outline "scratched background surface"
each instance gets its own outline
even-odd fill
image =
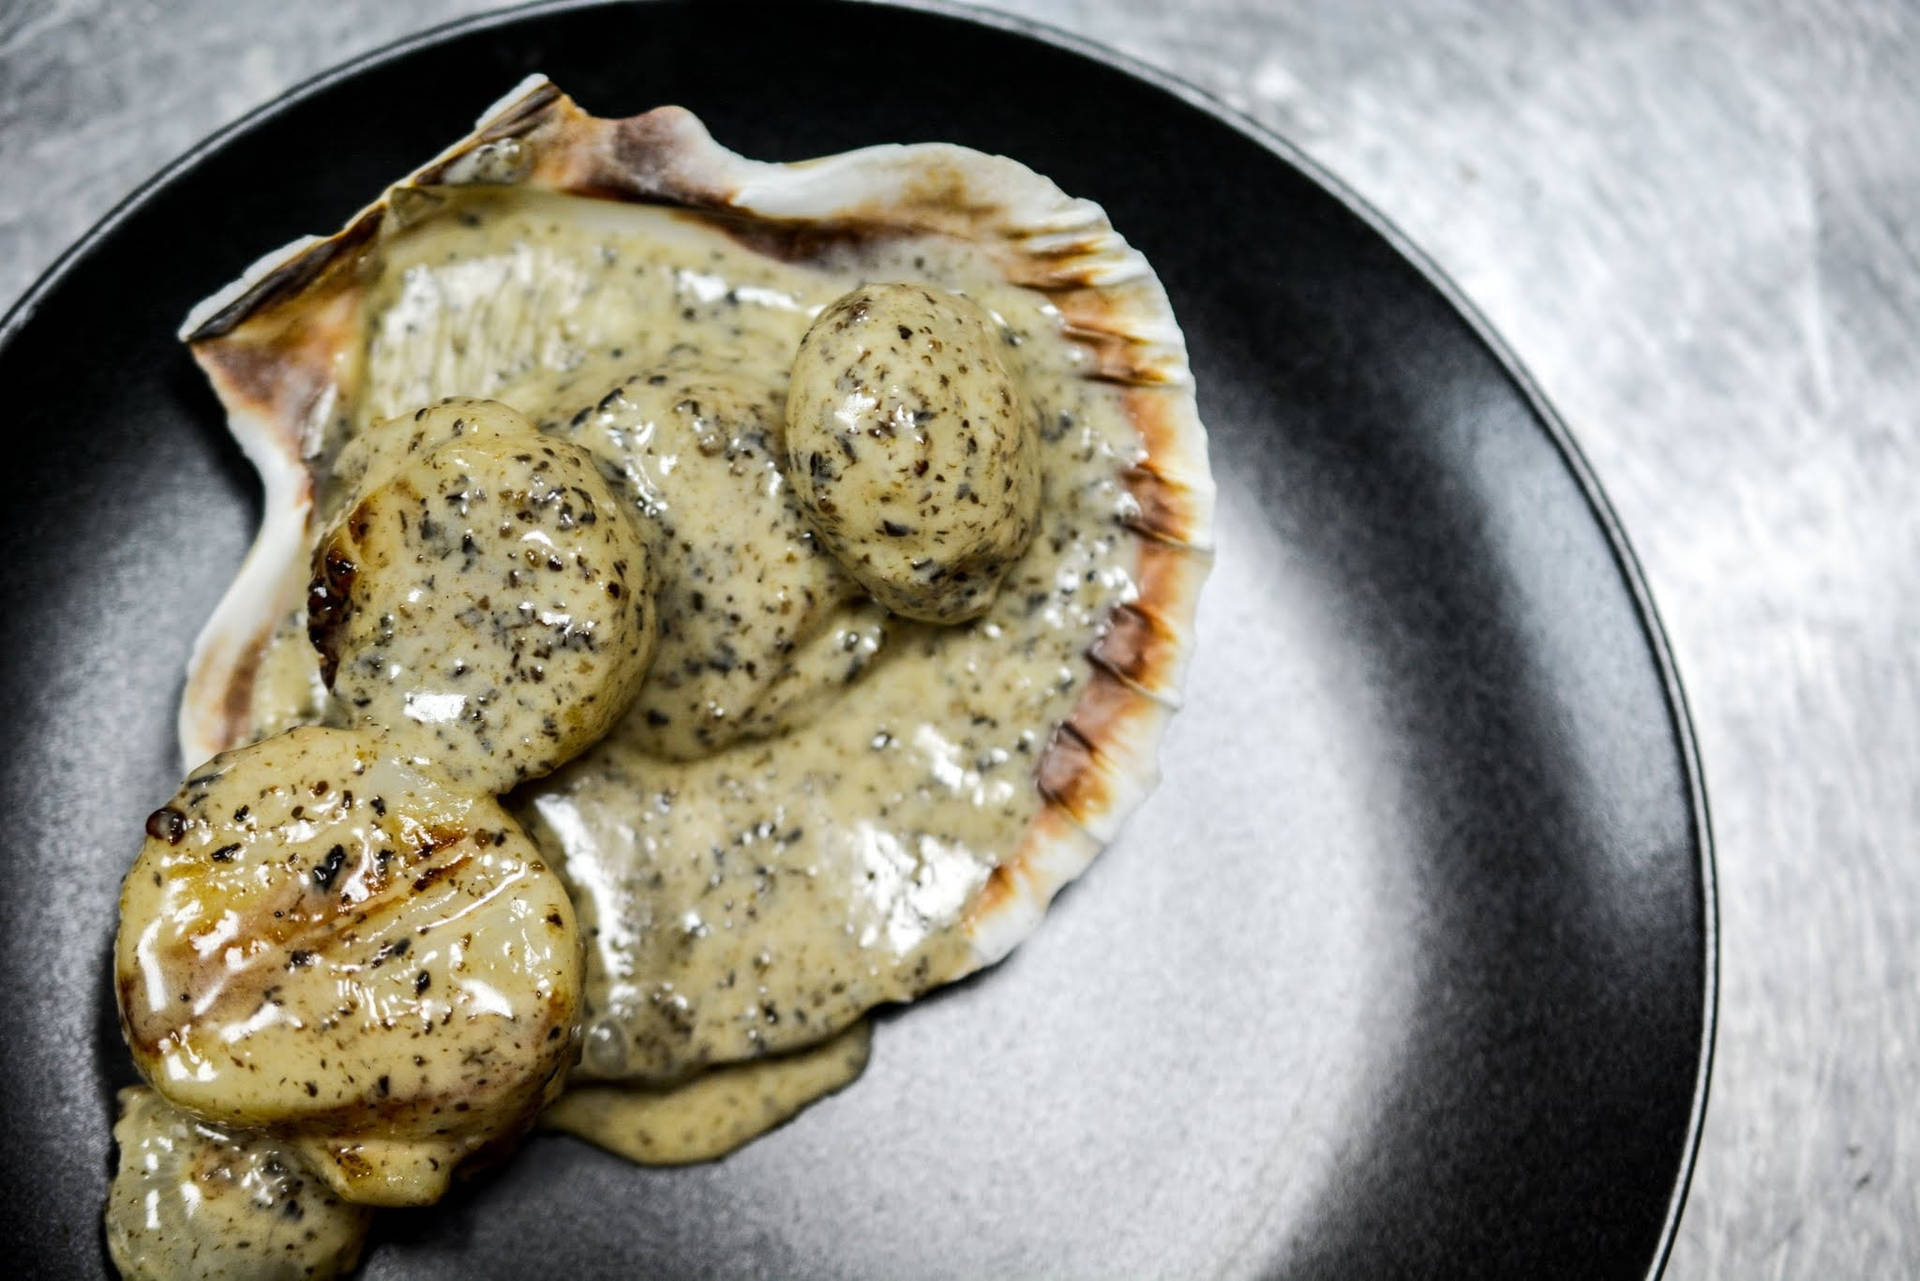
[[[1570,423],[1635,542],[1671,636],[1699,730],[1718,841],[1723,958],[1719,1041],[1706,1135],[1669,1277],[1911,1277],[1920,1270],[1920,674],[1920,266],[1920,5],[1815,1],[1582,2],[1189,0],[1174,13],[1159,0],[1002,0],[1000,7],[1094,38],[1188,79],[1294,140],[1407,230],[1491,317]],[[174,154],[306,76],[402,35],[491,6],[452,0],[337,0],[323,5],[0,0],[0,304],[15,298],[85,228]]]

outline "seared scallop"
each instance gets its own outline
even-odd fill
[[[788,491],[783,472],[783,386],[743,383],[736,372],[681,358],[633,375],[576,412],[565,415],[556,431],[615,466],[666,550],[657,568],[658,641],[651,671],[618,734],[622,741],[678,761],[710,755],[743,738],[771,736],[803,723],[862,675],[886,644],[889,618],[816,541]]]
[[[1033,409],[1006,357],[1006,340],[987,312],[963,296],[916,284],[869,284],[842,296],[824,310],[804,336],[793,364],[787,402],[787,474],[803,512],[825,545],[876,600],[900,615],[940,623],[962,622],[987,610],[1008,567],[1025,551],[1038,525],[1041,487]]]
[[[338,1198],[286,1145],[260,1133],[223,1130],[172,1107],[149,1087],[132,1087],[119,1092],[120,1118],[113,1131],[120,1155],[108,1196],[106,1235],[109,1254],[124,1281],[324,1281],[350,1273],[358,1262],[371,1211]]]
[[[146,841],[124,884],[114,957],[122,1028],[143,1076],[171,1103],[213,1123],[264,1129],[296,1145],[340,1196],[364,1204],[420,1204],[439,1198],[456,1166],[518,1134],[557,1091],[574,1055],[582,969],[581,943],[565,887],[523,831],[493,800],[467,795],[410,763],[374,732],[305,727],[219,756],[189,776],[176,798],[148,818]]]
[[[493,793],[547,773],[596,741],[623,714],[649,668],[656,630],[650,551],[634,508],[616,498],[585,449],[541,436],[527,419],[501,404],[454,402],[370,429],[380,438],[356,450],[365,484],[316,549],[307,620],[325,680],[350,723],[385,728],[402,749],[431,761],[451,779]]]

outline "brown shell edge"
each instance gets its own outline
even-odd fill
[[[485,114],[472,133],[392,187],[334,236],[291,245],[197,308],[182,331],[228,411],[231,429],[268,484],[267,519],[242,571],[196,645],[181,715],[182,749],[189,762],[234,744],[246,723],[258,655],[304,579],[305,521],[311,509],[310,427],[335,394],[333,358],[345,348],[359,292],[358,262],[392,220],[404,221],[407,193],[433,185],[522,184],[585,196],[737,212],[770,231],[766,252],[808,237],[940,232],[986,247],[1013,282],[1046,293],[1089,356],[1088,376],[1120,386],[1144,450],[1125,475],[1135,545],[1136,598],[1117,608],[1088,650],[1094,671],[1085,691],[1038,761],[1037,782],[1047,803],[1013,854],[996,869],[961,921],[977,968],[998,961],[1034,928],[1059,889],[1084,869],[1158,780],[1157,746],[1191,656],[1198,595],[1211,563],[1213,485],[1183,340],[1160,282],[1090,201],[1076,200],[1018,162],[945,144],[887,145],[790,165],[750,161],[716,144],[694,115],[673,106],[614,121],[589,116],[542,76],[526,80]],[[288,556],[287,528],[274,528],[276,509],[299,517],[291,571],[267,563]]]

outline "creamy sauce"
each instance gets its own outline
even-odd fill
[[[1132,510],[1120,473],[1142,453],[1116,387],[1094,380],[1043,296],[1006,283],[972,246],[928,237],[833,249],[791,264],[750,249],[713,221],[683,212],[528,192],[446,192],[447,206],[388,245],[357,384],[326,449],[373,421],[452,394],[497,397],[593,452],[658,528],[660,647],[634,713],[573,765],[516,793],[517,806],[544,847],[561,855],[588,938],[587,1045],[577,1078],[672,1084],[705,1067],[798,1050],[837,1034],[875,1004],[908,998],[966,971],[973,961],[956,927],[994,867],[1016,847],[1040,808],[1034,767],[1090,674],[1083,652],[1114,605],[1132,597],[1121,518]],[[888,616],[865,600],[813,541],[782,478],[783,434],[775,428],[792,357],[813,315],[863,280],[927,281],[972,297],[1001,325],[1002,354],[1039,406],[1040,529],[982,618],[943,628]],[[311,662],[288,652],[304,640],[287,628],[264,661],[254,717],[262,730],[313,714]]]
[[[635,1085],[582,1085],[570,1090],[545,1115],[542,1122],[643,1165],[671,1165],[713,1160],[787,1121],[812,1102],[851,1083],[865,1068],[871,1049],[871,1025],[863,1021],[819,1045],[788,1054],[714,1068],[680,1084],[659,1089]]]

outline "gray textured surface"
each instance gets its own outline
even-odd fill
[[[1706,1139],[1669,1275],[1677,1277],[1896,1277],[1920,1272],[1920,669],[1908,639],[1920,632],[1920,522],[1912,503],[1920,463],[1920,8],[1894,3],[1335,3],[1190,2],[1176,16],[1150,0],[1015,0],[1002,6],[1092,37],[1188,78],[1289,136],[1380,207],[1449,272],[1502,331],[1572,425],[1633,537],[1668,625],[1699,729],[1719,843],[1723,954],[1720,1038]],[[325,5],[0,1],[0,300],[14,297],[98,216],[179,150],[306,75],[407,32],[484,7],[450,0],[351,0]]]

